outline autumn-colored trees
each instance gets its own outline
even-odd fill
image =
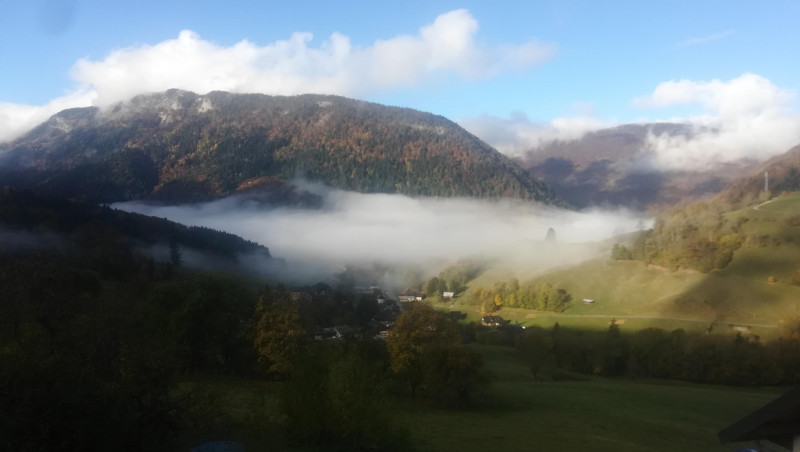
[[[403,382],[407,383],[412,395],[417,394],[419,390],[430,396],[438,396],[449,391],[453,391],[461,403],[468,403],[470,392],[484,381],[480,371],[482,364],[479,357],[468,351],[462,344],[459,329],[443,312],[437,311],[426,303],[416,303],[398,317],[395,328],[391,331],[387,341],[387,345],[392,369]]]
[[[481,311],[485,313],[495,312],[504,306],[561,312],[567,309],[572,299],[571,295],[563,289],[556,288],[548,283],[530,284],[521,285],[516,278],[512,278],[507,281],[499,281],[491,288],[476,287],[467,300],[473,304],[481,307]]]
[[[741,233],[742,220],[733,221],[722,215],[731,207],[723,204],[696,202],[681,209],[677,207],[659,216],[652,230],[641,232],[634,241],[630,254],[632,258],[659,265],[672,269],[689,268],[707,272],[711,270],[724,268],[731,261],[733,254],[745,241]],[[626,258],[628,253],[619,245],[614,248],[611,255],[615,259]]]
[[[513,197],[563,205],[558,196],[516,164],[446,118],[408,109],[394,108],[332,96],[313,95],[276,97],[215,92],[202,97],[188,92],[172,91],[135,98],[135,108],[121,108],[97,120],[96,109],[90,108],[61,113],[61,119],[73,125],[68,139],[52,139],[46,127],[41,130],[45,137],[33,132],[6,151],[9,161],[21,165],[5,165],[2,179],[13,183],[16,179],[42,190],[91,201],[112,202],[156,196],[176,202],[193,202],[232,194],[244,184],[264,178],[290,179],[299,175],[345,190],[430,196]],[[169,121],[162,121],[160,106],[167,98],[178,106]],[[200,100],[211,108],[199,112],[193,102]],[[38,161],[37,168],[24,167],[28,160]]]
[[[297,306],[290,298],[288,291],[282,288],[275,289],[265,288],[256,305],[255,316],[255,323],[253,331],[253,344],[257,354],[258,362],[267,373],[274,376],[285,377],[292,371],[294,360],[301,351],[301,347],[306,336]]]

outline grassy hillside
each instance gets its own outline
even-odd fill
[[[664,328],[706,328],[713,323],[726,329],[730,323],[745,327],[756,333],[769,336],[780,328],[781,321],[800,312],[800,286],[793,284],[792,279],[800,265],[800,193],[790,193],[760,206],[741,209],[725,214],[728,219],[739,224],[744,243],[733,255],[731,262],[723,269],[704,273],[693,270],[674,271],[632,260],[613,261],[607,256],[569,268],[559,270],[534,278],[533,283],[547,283],[570,292],[574,300],[564,314],[505,308],[499,313],[507,319],[548,326],[557,321],[562,324],[604,328],[613,316],[632,329],[653,326]],[[594,304],[585,304],[580,301],[585,298],[597,300]]]

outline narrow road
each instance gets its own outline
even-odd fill
[[[761,207],[767,204],[774,202],[778,198],[774,198],[759,204],[758,205],[753,207],[753,210],[760,210]]]
[[[669,320],[691,322],[718,325],[747,326],[745,327],[777,328],[779,325],[767,324],[759,324],[721,321],[711,321],[703,319],[696,319],[658,316],[642,316],[620,315],[614,315],[588,314],[584,315],[580,314],[567,314],[548,313],[544,314],[536,314],[536,317],[562,317],[585,318],[597,318],[620,319],[638,319],[661,320]]]

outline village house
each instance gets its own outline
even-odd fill
[[[425,294],[417,290],[411,289],[406,289],[398,295],[398,300],[402,302],[410,302],[421,301],[425,298]]]
[[[494,315],[489,315],[481,317],[481,323],[483,326],[496,327],[503,325],[507,323],[502,317]]]

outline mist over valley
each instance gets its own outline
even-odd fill
[[[300,191],[310,191],[322,197],[322,203],[318,208],[276,207],[262,203],[245,194],[201,204],[169,205],[136,202],[116,203],[115,208],[168,219],[188,225],[203,226],[232,233],[269,247],[272,255],[285,259],[291,280],[313,283],[315,278],[328,281],[348,265],[367,266],[374,263],[398,267],[415,266],[433,274],[461,258],[481,258],[501,267],[510,269],[521,278],[527,278],[548,269],[580,262],[607,252],[607,245],[599,243],[615,234],[633,232],[648,225],[650,220],[639,213],[622,209],[609,210],[591,209],[582,212],[556,208],[528,201],[508,199],[482,200],[463,198],[417,198],[396,194],[368,194],[338,190],[300,181]],[[545,240],[550,227],[556,232],[556,240]]]

